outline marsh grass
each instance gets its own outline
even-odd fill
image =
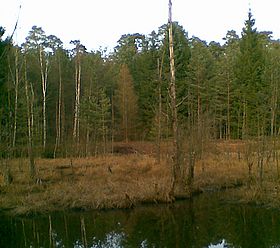
[[[1,208],[12,210],[16,214],[35,212],[45,212],[60,209],[82,209],[121,208],[130,207],[140,202],[156,202],[167,201],[170,184],[170,176],[168,166],[163,164],[161,165],[156,164],[154,158],[146,155],[129,154],[129,155],[73,159],[72,162],[68,159],[36,159],[37,177],[36,184],[28,179],[27,161],[22,161],[23,167],[19,170],[16,159],[9,161],[13,176],[13,184],[1,187],[0,195],[1,193],[0,204]]]
[[[129,208],[142,203],[170,202],[172,199],[169,194],[171,189],[171,170],[167,151],[160,164],[157,164],[151,143],[145,146],[142,142],[141,145],[133,144],[136,153],[124,155],[110,155],[97,157],[64,159],[36,159],[37,178],[35,183],[29,179],[28,163],[27,159],[17,159],[8,161],[13,179],[12,184],[4,186],[2,174],[0,178],[0,207],[14,214],[25,214],[70,209],[78,209],[82,210],[112,208]],[[246,203],[251,202],[262,204],[266,201],[277,206],[280,198],[280,186],[276,171],[276,166],[270,162],[265,166],[264,175],[264,180],[261,186],[258,181],[256,165],[252,167],[253,179],[249,183],[247,166],[245,160],[240,158],[239,150],[243,145],[228,143],[211,144],[212,150],[196,161],[193,192],[205,192],[239,187],[230,197]]]

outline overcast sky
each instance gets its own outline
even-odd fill
[[[36,25],[43,28],[47,35],[53,34],[60,38],[67,47],[71,40],[79,39],[89,50],[105,47],[113,48],[122,34],[133,33],[137,33],[149,34],[153,30],[157,31],[158,27],[167,22],[168,16],[168,0],[80,0],[76,1],[70,0],[0,0],[1,5],[0,26],[6,28],[7,34],[11,34],[16,22],[19,12],[19,22],[17,31],[14,37],[15,42],[21,44],[24,40],[32,26]],[[240,34],[250,6],[259,31],[272,31],[275,39],[280,39],[280,17],[279,13],[280,0],[173,0],[173,20],[179,22],[185,29],[188,33],[189,37],[196,36],[203,40],[221,42],[228,30],[235,30]]]

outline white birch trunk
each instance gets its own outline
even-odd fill
[[[56,140],[54,152],[54,158],[56,157],[56,153],[59,146],[60,148],[61,140],[61,134],[62,116],[61,111],[62,113],[62,82],[61,69],[60,56],[58,59],[59,81],[59,85],[58,102],[57,107],[56,124]]]
[[[79,118],[80,112],[80,100],[81,82],[81,68],[80,55],[78,50],[77,52],[76,71],[75,70],[76,84],[75,100],[74,119],[73,138],[73,139],[76,144],[76,146],[78,146],[80,137],[79,136],[80,116]]]
[[[43,110],[42,108],[43,115],[43,148],[45,152],[46,144],[47,129],[46,120],[46,101],[47,83],[48,69],[48,65],[47,61],[45,65],[45,69],[44,71],[43,58],[43,50],[41,46],[39,49],[40,71],[41,73],[42,96],[43,98]]]
[[[27,112],[27,116],[28,134],[28,147],[29,161],[30,161],[29,165],[30,171],[30,175],[31,179],[34,179],[35,177],[35,165],[33,151],[33,96],[30,100],[29,92],[29,89],[27,77],[26,72],[26,59],[25,61],[25,90],[26,98]],[[31,86],[31,90],[33,93],[33,91]]]

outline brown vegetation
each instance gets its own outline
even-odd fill
[[[97,157],[73,159],[36,159],[37,177],[36,182],[30,180],[28,174],[28,160],[18,159],[6,161],[9,166],[13,180],[11,184],[5,185],[4,177],[0,176],[0,208],[15,214],[24,214],[38,212],[45,212],[66,209],[87,209],[120,208],[130,207],[142,203],[171,202],[170,192],[172,184],[171,168],[168,163],[168,156],[163,157],[161,164],[156,163],[153,143],[138,143],[129,143],[126,149],[124,144],[118,144],[121,154],[110,155]],[[253,180],[249,180],[246,160],[244,156],[244,143],[221,142],[210,144],[211,152],[205,153],[201,158],[196,160],[194,181],[191,193],[186,189],[185,197],[197,192],[205,192],[241,186],[231,194],[231,199],[247,202],[268,203],[279,206],[278,196],[280,192],[279,183],[275,166],[267,161],[264,172],[264,182],[260,185],[258,181],[257,165],[252,166],[252,176]],[[164,149],[162,154],[168,154]],[[126,150],[128,154],[124,154]]]
[[[117,208],[130,207],[139,202],[149,202],[168,201],[168,194],[170,186],[170,178],[168,166],[155,164],[155,159],[146,155],[129,154],[129,155],[99,157],[95,158],[65,159],[41,159],[36,161],[37,169],[37,178],[35,183],[28,179],[27,161],[22,161],[22,167],[19,167],[19,160],[13,160],[9,161],[14,179],[12,184],[1,187],[0,195],[1,193],[0,204],[1,208],[9,209],[16,213],[21,213],[49,211],[60,209],[86,209]]]

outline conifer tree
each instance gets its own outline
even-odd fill
[[[240,52],[236,66],[236,76],[240,86],[242,99],[241,100],[243,105],[242,122],[242,135],[244,139],[248,135],[257,135],[260,131],[260,127],[264,128],[265,116],[265,108],[266,104],[263,103],[267,101],[267,96],[265,93],[265,85],[263,79],[264,66],[265,62],[264,57],[264,53],[260,35],[254,27],[255,21],[250,10],[248,14],[248,20],[245,21],[245,27],[243,28],[242,37],[240,43]]]
[[[0,157],[5,156],[7,151],[10,146],[11,142],[10,131],[9,129],[12,121],[10,117],[11,107],[9,103],[9,97],[8,74],[8,56],[11,44],[9,43],[8,39],[2,39],[3,36],[5,32],[4,28],[0,26],[0,82],[0,151]]]

